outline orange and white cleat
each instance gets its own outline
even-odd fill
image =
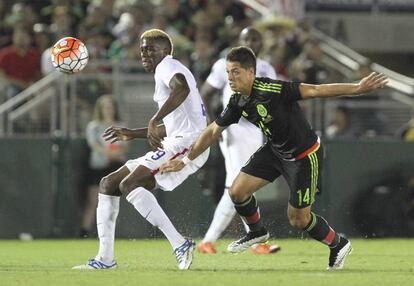
[[[252,254],[270,254],[275,253],[281,250],[281,247],[275,244],[276,245],[262,244],[256,244],[251,247]]]
[[[200,242],[197,246],[197,250],[199,253],[206,254],[216,254],[217,252],[216,248],[215,247],[214,243],[210,242]]]

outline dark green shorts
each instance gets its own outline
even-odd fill
[[[289,161],[279,158],[271,149],[269,144],[265,144],[264,146],[254,153],[247,164],[241,170],[241,171],[250,175],[264,179],[271,182],[273,181],[281,175],[286,179],[290,189],[290,194],[289,203],[296,208],[304,208],[313,204],[315,200],[315,194],[321,192],[321,177],[323,158],[323,152],[322,145],[302,159],[295,161]]]

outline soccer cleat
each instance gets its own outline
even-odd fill
[[[195,242],[191,239],[186,239],[185,242],[174,250],[174,254],[176,258],[178,264],[178,268],[181,270],[185,270],[189,269],[192,263],[193,255],[193,253],[195,249]]]
[[[206,254],[216,254],[217,252],[216,248],[215,247],[214,243],[210,242],[200,242],[197,246],[197,250],[199,253]]]
[[[268,231],[264,228],[260,229],[262,230],[252,232],[252,231],[248,232],[245,236],[238,240],[231,243],[227,248],[228,251],[233,253],[237,253],[242,252],[246,250],[255,244],[261,243],[265,243],[269,238],[270,235],[269,235]]]
[[[270,254],[278,252],[280,250],[281,250],[280,246],[276,245],[272,245],[266,244],[260,243],[262,244],[256,244],[251,247],[251,250],[253,254]]]
[[[113,269],[117,268],[117,264],[116,261],[112,261],[111,263],[107,264],[101,261],[95,259],[91,259],[85,264],[84,264],[72,267],[72,269],[81,270],[101,270],[99,269],[106,270]]]
[[[338,245],[330,249],[329,263],[327,269],[328,270],[342,269],[344,265],[346,257],[351,253],[352,249],[352,247],[350,241],[343,237],[340,237],[340,241],[339,241]]]

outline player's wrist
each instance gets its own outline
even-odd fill
[[[192,161],[188,156],[184,156],[181,160],[182,161],[184,165],[186,165]]]

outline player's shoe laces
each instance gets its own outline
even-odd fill
[[[339,241],[338,245],[330,249],[329,263],[327,269],[327,270],[342,269],[344,265],[346,257],[351,253],[352,249],[352,247],[350,241],[343,237],[340,237],[340,241]]]
[[[214,243],[210,242],[200,242],[197,246],[197,250],[199,253],[206,254],[216,254],[217,252],[216,248],[215,247]]]
[[[260,244],[256,244],[251,247],[251,250],[253,254],[270,254],[275,253],[281,250],[281,247],[275,244],[275,245],[264,244],[262,243]]]
[[[233,253],[237,253],[245,251],[247,249],[255,244],[260,243],[264,243],[268,240],[270,235],[269,235],[268,231],[264,228],[260,229],[262,230],[256,231],[252,231],[248,232],[245,236],[238,240],[231,243],[227,248],[228,251]]]
[[[103,262],[96,259],[91,259],[85,264],[84,264],[72,267],[72,269],[83,270],[95,270],[99,269],[106,270],[113,269],[117,268],[117,264],[116,261],[112,261],[111,263],[107,264]]]
[[[195,248],[195,242],[191,239],[186,239],[185,242],[174,250],[174,254],[176,258],[178,264],[178,268],[181,270],[186,270],[190,268],[192,262],[193,256],[193,252]]]

